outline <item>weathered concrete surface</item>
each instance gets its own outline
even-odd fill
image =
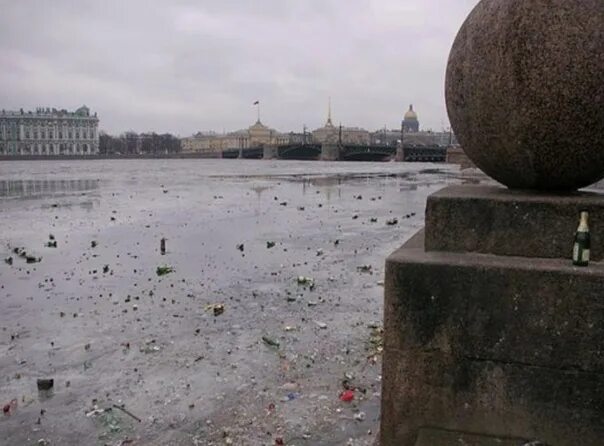
[[[589,268],[574,268],[564,259],[536,259],[460,253],[426,252],[414,241],[411,247],[404,246],[388,258],[386,269],[385,315],[385,353],[383,367],[383,384],[381,446],[412,446],[416,444],[419,429],[428,426],[485,435],[537,439],[556,446],[600,446],[604,437],[604,350],[601,341],[604,337],[604,305],[601,295],[604,284],[604,265],[594,265]]]
[[[539,193],[525,193],[494,186],[450,186],[428,197],[426,212],[426,250],[431,251],[474,252],[514,256],[571,259],[572,247],[581,209],[590,212],[592,259],[598,261],[604,258],[604,195],[591,192],[578,192],[562,195]]]
[[[511,188],[560,189],[575,189],[589,185],[604,176],[604,88],[602,80],[604,44],[604,3],[600,0],[586,0],[570,2],[566,0],[482,0],[473,11],[459,32],[451,51],[446,77],[446,99],[451,124],[462,146],[472,161],[489,175]]]

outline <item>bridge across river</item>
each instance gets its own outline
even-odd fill
[[[446,162],[447,148],[442,146],[432,146],[405,144],[401,154],[395,145],[366,145],[344,144],[304,144],[300,143],[275,146],[269,146],[239,149],[229,149],[222,152],[222,158],[269,159],[311,160],[360,161],[388,161],[396,159],[409,162]]]

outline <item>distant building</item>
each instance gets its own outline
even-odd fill
[[[404,132],[404,142],[405,146],[413,145],[422,146],[439,146],[444,147],[457,145],[457,139],[453,133],[447,131],[435,132],[428,130],[429,131],[409,132]],[[400,145],[401,141],[401,129],[380,129],[370,134],[371,140],[371,145],[394,146]]]
[[[199,132],[193,136],[181,138],[182,152],[189,153],[206,153],[210,152],[210,142],[212,137],[216,137],[216,133],[205,133]]]
[[[393,146],[395,147],[399,145],[401,140],[401,133],[400,129],[391,130],[386,128],[380,129],[374,132],[370,133],[370,144],[377,146]]]
[[[329,105],[327,120],[325,125],[313,131],[312,134],[313,141],[320,144],[327,143],[334,144],[340,142],[343,144],[360,145],[370,145],[370,135],[367,130],[357,127],[352,127],[334,126],[332,122],[331,111],[331,105]]]
[[[403,135],[400,129],[390,129],[384,128],[371,133],[370,137],[372,145],[380,145],[389,146],[400,145],[402,137],[406,146],[412,145],[419,146],[436,146],[445,147],[457,145],[457,140],[452,131],[447,131],[435,132],[431,130],[420,131],[420,125],[417,114],[413,109],[413,105],[410,105],[409,109],[404,115],[402,122]]]
[[[312,131],[312,137],[314,142],[319,143],[332,143],[334,144],[338,142],[339,132],[338,128],[335,127],[332,122],[330,112],[328,118],[324,126]]]
[[[29,111],[0,111],[0,155],[94,155],[99,153],[98,119],[96,113],[92,116],[88,107],[82,106],[74,112],[47,108],[37,108],[35,112]]]
[[[402,123],[402,127],[407,134],[407,132],[411,133],[415,132],[415,133],[419,132],[420,127],[417,113],[413,109],[413,105],[411,104],[408,111],[405,114]]]
[[[255,148],[263,147],[269,145],[282,145],[290,143],[291,138],[290,134],[283,134],[265,125],[259,120],[248,128],[224,134],[218,134],[214,132],[210,132],[204,133],[200,132],[190,137],[181,139],[183,152],[196,153],[213,154],[218,156],[224,150]]]

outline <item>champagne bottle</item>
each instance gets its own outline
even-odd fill
[[[578,266],[588,266],[590,257],[590,235],[588,223],[589,214],[585,211],[581,211],[580,216],[580,223],[575,236],[573,251],[573,265]]]

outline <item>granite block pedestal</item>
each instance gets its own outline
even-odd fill
[[[538,193],[518,193],[495,187],[455,186],[433,195],[427,202],[425,234],[420,233],[387,259],[385,297],[385,343],[383,375],[381,446],[520,445],[537,440],[552,446],[600,446],[604,444],[604,264],[593,262],[585,268],[571,266],[570,255],[580,210],[585,208],[592,212],[593,254],[597,260],[603,259],[604,197],[596,194],[575,193],[563,196]]]

